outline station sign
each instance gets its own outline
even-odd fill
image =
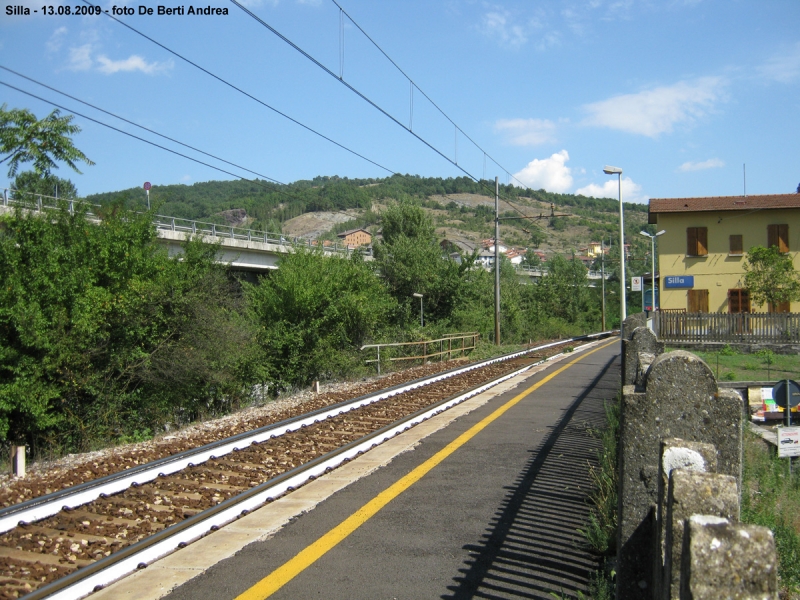
[[[778,457],[789,457],[800,456],[800,427],[776,427],[778,446]]]
[[[664,287],[668,289],[673,288],[694,288],[694,276],[681,275],[683,276],[666,276],[664,279]]]

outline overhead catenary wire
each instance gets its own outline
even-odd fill
[[[237,0],[229,1],[262,26],[267,29],[318,67],[339,82],[382,114],[416,138],[425,145],[470,178],[477,182],[494,196],[494,191],[485,182],[472,174],[457,162],[457,151],[454,158],[451,158],[427,140],[412,130],[372,99],[339,76],[313,56],[266,22]],[[508,200],[504,198],[507,203],[523,216],[528,217]],[[454,123],[456,139],[460,128]],[[496,164],[501,165],[492,159]]]
[[[529,188],[506,169],[490,155],[474,140],[429,96],[425,92],[388,54],[353,18],[336,0],[331,0],[336,7],[340,10],[340,14],[344,15],[402,75],[434,106],[441,115],[446,119],[468,140],[485,155],[489,157],[498,167],[506,173],[507,177],[512,178],[519,183],[522,187]]]
[[[393,175],[398,174],[387,167],[365,156],[292,117],[246,91],[240,88],[161,43],[107,12],[104,14],[126,28],[160,47],[174,56],[187,63],[234,90],[246,96],[259,104],[281,116],[319,137],[361,159]],[[86,4],[92,6],[90,0],[81,0]]]
[[[276,179],[252,170],[212,154],[141,125],[123,117],[57,89],[44,83],[11,69],[1,64],[0,68],[15,75],[87,106],[155,135],[187,148],[215,159],[219,161],[243,170],[275,183],[282,185],[286,185]]]
[[[270,187],[258,180],[253,180],[213,165],[154,142],[118,128],[64,106],[58,103],[22,89],[1,80],[0,84],[21,93],[56,107],[74,114],[82,118],[125,135],[189,160],[239,179],[252,182],[261,185],[271,191],[280,193],[285,195],[289,195],[281,190]],[[280,185],[287,185],[277,180],[271,179],[270,180]]]

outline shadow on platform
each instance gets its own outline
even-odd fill
[[[577,530],[585,526],[589,510],[587,500],[591,487],[589,465],[596,465],[600,440],[590,430],[600,428],[605,422],[604,400],[615,398],[619,390],[620,375],[618,356],[606,363],[598,375],[565,412],[561,419],[537,449],[533,450],[526,466],[508,492],[480,543],[463,547],[472,555],[449,588],[451,593],[441,595],[442,600],[465,600],[475,598],[524,598],[553,600],[553,593],[559,598],[575,598],[578,592],[586,593],[590,576],[598,567],[597,559],[583,547],[583,538]]]

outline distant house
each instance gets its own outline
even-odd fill
[[[527,251],[528,250],[522,249],[513,248],[509,250],[505,254],[508,259],[512,264],[517,265],[521,264]]]
[[[339,233],[337,237],[343,241],[343,243],[349,247],[355,247],[369,245],[372,243],[372,235],[365,229],[360,228],[346,231]]]
[[[490,252],[494,252],[495,248],[493,239],[486,239],[481,242],[484,249]],[[508,251],[508,247],[504,245],[500,241],[499,246],[499,252],[504,254]]]
[[[607,249],[604,249],[601,242],[590,242],[588,247],[586,251],[587,255],[592,258],[595,258],[601,255],[604,251],[607,252]]]

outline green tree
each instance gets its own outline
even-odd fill
[[[430,219],[421,207],[408,199],[390,206],[381,216],[383,240],[374,247],[375,259],[379,273],[385,282],[391,294],[402,308],[402,320],[407,324],[411,323],[417,313],[416,302],[411,295],[415,293],[422,293],[425,317],[432,321],[449,318],[454,306],[462,274],[466,268],[466,262],[460,266],[453,261],[443,258],[443,253],[434,235],[434,227]]]
[[[68,179],[63,179],[51,174],[41,175],[31,171],[25,171],[17,175],[12,185],[19,198],[26,196],[29,198],[36,195],[49,196],[68,199],[77,197],[77,190],[74,184]]]
[[[172,260],[155,239],[155,231],[147,216],[109,209],[99,224],[89,223],[79,209],[73,215],[64,209],[44,219],[21,210],[0,219],[0,439],[24,440],[35,448],[51,439],[59,450],[83,450],[134,431],[152,430],[166,421],[187,420],[202,413],[219,411],[249,392],[248,383],[259,382],[254,328],[250,327],[223,267],[214,263],[217,247],[194,240],[185,244],[182,260]]]
[[[386,327],[396,305],[380,281],[357,252],[349,258],[324,256],[320,250],[299,249],[281,258],[279,268],[256,285],[244,285],[250,311],[259,331],[258,340],[264,355],[265,367],[270,380],[280,387],[298,384],[307,384],[316,379],[325,379],[350,373],[363,359],[358,350],[365,342],[380,335]]]
[[[71,136],[80,132],[80,127],[72,123],[73,115],[61,117],[59,110],[55,110],[42,120],[37,120],[34,114],[26,109],[8,109],[4,103],[0,108],[0,154],[6,154],[0,161],[0,165],[8,160],[8,178],[14,177],[20,164],[32,162],[35,173],[41,176],[48,175],[53,169],[58,168],[56,161],[64,162],[76,172],[80,173],[75,162],[84,162],[90,166],[95,164],[72,144]]]
[[[751,299],[755,304],[762,305],[766,304],[773,307],[781,303],[800,300],[800,277],[794,267],[790,254],[782,254],[776,246],[768,248],[761,246],[754,246],[748,252],[744,265],[745,275],[744,279],[745,287],[749,290]]]

